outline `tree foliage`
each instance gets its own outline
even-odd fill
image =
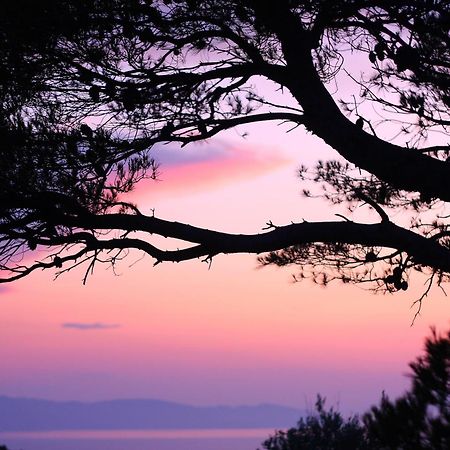
[[[98,262],[116,263],[132,248],[148,253],[157,263],[201,258],[209,260],[219,253],[261,253],[260,264],[296,265],[301,269],[297,278],[310,277],[323,284],[334,279],[371,285],[374,289],[393,292],[407,289],[411,271],[421,271],[429,275],[429,284],[446,282],[450,268],[447,203],[450,199],[447,131],[450,101],[449,6],[445,0],[384,1],[366,0],[279,0],[203,0],[91,0],[30,3],[20,0],[5,4],[6,12],[0,19],[0,150],[1,154],[0,263],[4,281],[18,280],[37,269],[56,268],[59,273],[86,262],[89,270]],[[157,178],[158,167],[151,154],[155,145],[169,142],[182,146],[212,138],[222,131],[258,122],[284,123],[317,136],[335,151],[336,158],[298,171],[307,196],[322,196],[325,202],[346,204],[351,210],[364,204],[377,213],[373,223],[359,223],[349,217],[317,223],[302,221],[279,227],[270,222],[265,233],[250,235],[232,235],[146,215],[122,197],[144,178]],[[152,234],[183,240],[187,247],[175,250],[156,247],[152,242]],[[260,79],[268,80],[276,91],[286,93],[286,103],[257,92]],[[31,264],[23,254],[50,247],[51,253]],[[339,87],[344,82],[353,82],[353,92],[341,98]],[[401,210],[411,219],[410,226],[397,219]]]
[[[450,444],[450,330],[445,336],[438,336],[434,330],[432,336],[426,340],[425,355],[420,357],[414,362],[410,364],[412,383],[410,391],[395,401],[391,401],[384,394],[379,406],[372,408],[370,412],[365,415],[364,421],[372,440],[378,446],[375,448],[390,449],[398,449],[443,450],[449,448]]]
[[[294,450],[323,449],[337,450],[341,449],[394,450],[444,450],[450,448],[450,330],[446,335],[440,336],[433,329],[432,336],[425,342],[425,353],[410,364],[412,381],[410,390],[392,402],[384,393],[379,405],[375,406],[360,419],[356,415],[345,420],[341,414],[332,408],[328,410],[324,407],[325,400],[319,396],[316,405],[316,413],[300,420],[297,426],[286,431],[279,430],[262,444],[266,450]]]
[[[368,444],[365,432],[357,416],[350,417],[346,421],[340,413],[332,408],[328,410],[325,407],[325,401],[322,397],[318,396],[316,403],[316,413],[300,419],[296,427],[288,429],[287,431],[279,430],[272,436],[263,443],[263,448],[267,450],[346,450],[350,449],[355,450],[365,450],[370,448]]]

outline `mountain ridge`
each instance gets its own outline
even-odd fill
[[[25,431],[88,430],[101,429],[105,430],[124,429],[181,429],[246,428],[284,428],[294,425],[304,413],[294,408],[275,404],[265,403],[254,405],[232,405],[196,406],[175,402],[156,399],[117,399],[97,401],[60,401],[23,397],[0,396],[0,431]]]

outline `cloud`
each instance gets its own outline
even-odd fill
[[[288,165],[294,164],[292,158],[283,153],[272,148],[251,146],[245,143],[241,144],[217,142],[182,148],[168,147],[158,147],[153,154],[156,160],[161,163],[159,181],[148,180],[139,184],[133,195],[134,200],[141,197],[148,198],[149,193],[156,197],[199,191],[208,188],[216,188],[241,181],[249,180],[264,175]]]
[[[154,147],[151,153],[154,158],[165,167],[172,167],[205,162],[221,160],[227,157],[228,149],[229,146],[223,142],[218,141],[213,144],[205,143],[203,142],[184,147],[169,145],[162,145]]]
[[[62,328],[65,328],[81,330],[101,330],[118,328],[122,325],[118,324],[110,324],[98,322],[92,323],[69,322],[61,324]]]

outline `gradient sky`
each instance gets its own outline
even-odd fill
[[[106,267],[98,267],[86,286],[81,285],[82,271],[74,271],[54,281],[51,272],[38,273],[15,284],[0,287],[0,394],[66,400],[90,400],[120,398],[157,398],[201,405],[275,402],[300,408],[311,407],[318,392],[326,395],[330,404],[338,404],[343,412],[362,411],[379,399],[382,390],[395,397],[408,386],[407,365],[419,352],[432,324],[442,331],[448,327],[448,301],[440,289],[434,289],[424,303],[422,314],[410,328],[414,312],[409,307],[423,290],[423,279],[415,277],[410,290],[393,295],[375,295],[358,287],[335,284],[323,289],[307,281],[293,285],[291,275],[296,268],[258,268],[255,255],[217,256],[210,267],[198,261],[177,264],[165,263],[153,268],[151,259],[135,253],[119,265],[116,275]],[[134,199],[147,214],[154,207],[157,217],[188,222],[200,226],[232,232],[259,232],[268,220],[278,225],[301,220],[335,220],[334,214],[344,209],[333,210],[321,201],[303,198],[296,172],[298,166],[333,154],[322,142],[299,129],[287,134],[289,127],[264,124],[245,127],[251,134],[244,140],[234,130],[208,142],[179,151],[167,145],[155,154],[162,163],[160,181],[143,183],[134,194]]]

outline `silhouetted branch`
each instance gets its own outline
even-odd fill
[[[259,258],[262,264],[314,266],[313,280],[325,284],[332,279],[369,284],[389,292],[408,288],[407,272],[413,269],[434,273],[437,285],[448,279],[450,246],[445,203],[450,201],[450,150],[446,142],[450,117],[448,8],[447,1],[321,1],[193,0],[141,2],[118,0],[91,3],[87,9],[85,2],[41,0],[31,11],[14,2],[6,2],[0,21],[0,88],[0,154],[2,178],[0,184],[0,270],[8,274],[3,281],[12,281],[39,269],[56,268],[61,273],[88,262],[85,280],[97,263],[115,264],[127,255],[128,248],[145,252],[158,263],[199,258],[209,262],[217,253],[267,253]],[[306,197],[320,197],[333,205],[346,204],[351,212],[363,200],[381,217],[381,223],[361,224],[338,212],[344,222],[311,222],[276,227],[270,220],[261,234],[233,235],[147,216],[124,198],[143,178],[158,178],[158,164],[152,157],[152,148],[161,143],[187,144],[210,139],[249,123],[289,123],[286,132],[305,130],[320,139],[336,152],[336,157],[299,170]],[[186,249],[159,248],[151,243],[151,234],[184,240]],[[57,253],[41,262],[25,264],[29,254],[39,247],[47,247]],[[342,71],[354,88],[349,100],[338,98]],[[401,210],[415,214],[408,229],[393,223]],[[443,134],[444,138],[424,147],[431,130]],[[437,218],[429,219],[435,207],[440,207]],[[418,216],[428,214],[424,224]]]
[[[15,266],[2,268],[15,274],[11,277],[5,278],[1,282],[13,281],[26,275],[37,269],[59,267],[66,262],[75,260],[88,253],[111,250],[135,249],[143,251],[155,259],[157,263],[168,261],[177,262],[204,257],[212,257],[221,253],[252,253],[257,254],[276,251],[294,246],[300,247],[319,242],[332,245],[344,244],[395,249],[409,254],[415,265],[430,266],[445,272],[450,271],[450,264],[448,260],[448,249],[435,241],[402,228],[388,221],[374,224],[360,224],[349,221],[341,222],[308,222],[272,227],[270,232],[250,235],[232,234],[209,230],[182,223],[163,220],[153,216],[118,214],[110,214],[82,216],[60,216],[56,225],[76,229],[83,228],[93,230],[97,233],[110,230],[123,230],[127,232],[140,232],[177,239],[196,244],[185,249],[163,250],[142,239],[129,237],[106,239],[95,237],[94,233],[82,232],[53,237],[38,242],[48,246],[58,246],[72,244],[84,245],[84,249],[72,255],[59,257],[56,261],[37,263],[29,267]],[[360,263],[377,261],[378,259],[367,258]]]

